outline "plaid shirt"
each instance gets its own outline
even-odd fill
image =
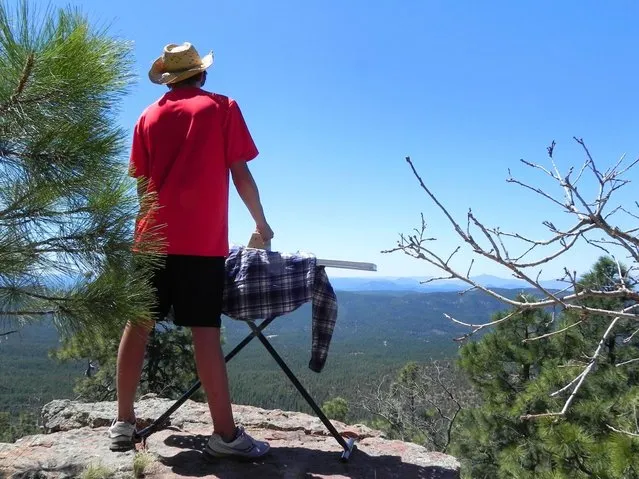
[[[243,247],[234,247],[226,260],[226,277],[223,306],[223,314],[238,320],[256,320],[280,316],[293,311],[308,301],[312,301],[312,348],[309,369],[320,373],[325,363],[337,316],[337,299],[323,266],[317,266],[315,256],[307,253],[290,254]]]

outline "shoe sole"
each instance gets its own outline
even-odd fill
[[[221,459],[231,459],[242,462],[256,460],[261,459],[269,455],[271,451],[270,446],[265,452],[258,456],[249,456],[229,453],[231,454],[222,453],[211,451],[207,448],[202,451],[204,456],[207,460],[211,462],[215,462]]]
[[[131,441],[123,441],[119,442],[112,442],[110,446],[110,450],[114,452],[122,452],[134,449],[135,447],[134,443]]]

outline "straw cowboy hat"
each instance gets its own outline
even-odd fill
[[[184,80],[205,70],[213,64],[213,55],[212,51],[203,57],[200,56],[195,48],[191,43],[186,42],[180,45],[176,44],[169,44],[164,47],[163,54],[154,61],[148,74],[149,78],[153,83],[160,84],[170,84]]]

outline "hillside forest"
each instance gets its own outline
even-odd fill
[[[340,312],[326,368],[317,374],[307,368],[310,351],[310,309],[306,306],[274,322],[267,335],[330,418],[351,423],[364,423],[385,431],[388,436],[425,445],[430,449],[448,452],[462,459],[467,477],[539,477],[560,472],[565,477],[634,477],[636,467],[634,438],[615,432],[631,428],[639,375],[634,367],[616,368],[639,353],[635,346],[617,347],[630,333],[630,324],[605,345],[605,354],[587,387],[581,390],[574,412],[559,420],[551,418],[534,421],[522,419],[525,414],[543,413],[556,409],[562,400],[547,396],[547,387],[557,387],[570,376],[570,369],[557,366],[580,360],[598,339],[602,323],[581,323],[572,313],[553,317],[552,310],[530,310],[458,345],[456,340],[467,330],[443,317],[443,310],[465,321],[504,318],[509,312],[483,293],[346,292],[338,292]],[[45,323],[22,328],[20,332],[5,338],[0,349],[2,404],[5,441],[37,430],[38,409],[50,399],[67,397],[85,401],[114,400],[114,359],[118,336],[87,349],[72,339],[60,341],[55,329]],[[254,343],[228,363],[233,399],[236,403],[313,413],[260,344]],[[187,330],[159,325],[149,349],[141,393],[151,392],[176,399],[196,380]],[[607,282],[616,275],[616,263],[603,256],[582,279],[584,284]],[[225,350],[244,338],[246,326],[224,318]],[[532,299],[531,292],[501,289],[501,294]],[[164,358],[170,350],[172,361],[162,360],[150,368],[154,356]],[[534,340],[556,329],[564,332],[540,341]],[[200,391],[193,399],[204,400]]]

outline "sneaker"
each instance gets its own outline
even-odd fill
[[[133,448],[134,444],[133,439],[135,431],[135,425],[128,422],[114,420],[109,430],[109,437],[111,441],[110,448],[113,451],[125,451]]]
[[[204,451],[204,453],[210,457],[218,458],[231,456],[250,459],[262,457],[270,451],[270,445],[266,442],[256,440],[246,433],[241,425],[236,428],[236,436],[234,440],[230,442],[225,442],[220,435],[214,434],[211,436]]]

